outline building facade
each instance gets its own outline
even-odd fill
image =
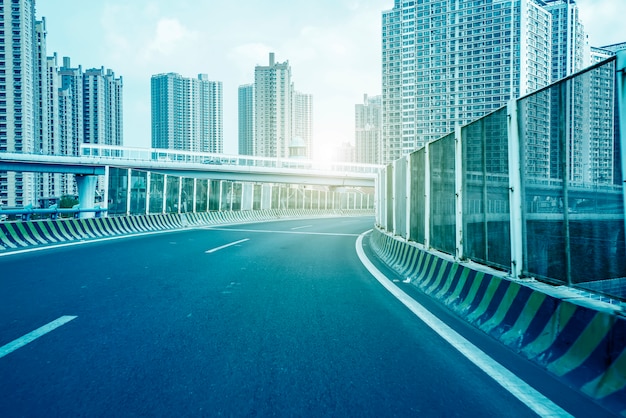
[[[382,152],[381,148],[382,128],[382,96],[377,96],[369,97],[366,93],[362,104],[355,104],[355,159],[357,163],[372,164],[380,164]]]
[[[382,12],[382,109],[383,118],[382,163],[392,161],[455,129],[502,106],[510,99],[528,93],[548,84],[551,80],[550,54],[552,37],[551,14],[534,0],[464,0],[452,3],[445,0],[434,0],[427,2],[395,0],[393,9]]]
[[[292,134],[292,120],[291,115],[292,109],[293,87],[291,79],[291,68],[288,61],[281,63],[276,63],[274,53],[269,54],[269,66],[255,66],[254,83],[255,143],[254,148],[254,155],[262,157],[285,158],[289,157],[289,145]]]
[[[0,152],[19,152],[30,153],[39,151],[42,131],[39,114],[41,104],[38,98],[38,86],[40,66],[36,59],[45,45],[42,38],[46,36],[44,25],[37,25],[35,19],[35,0],[22,0],[16,3],[9,0],[1,0],[0,5],[0,21],[4,29],[0,37]],[[11,207],[24,205],[35,202],[36,198],[35,176],[31,173],[9,172],[0,172],[0,205]]]
[[[288,158],[293,152],[289,150],[298,149],[298,158],[311,158],[313,143],[313,99],[312,95],[296,91],[292,79],[291,68],[288,61],[281,63],[276,62],[274,53],[270,53],[268,66],[255,66],[255,76],[253,88],[254,116],[253,153],[256,156],[276,158]]]
[[[294,146],[294,142],[298,139],[299,145],[302,149],[301,153],[303,158],[311,158],[313,151],[313,99],[312,95],[294,91],[292,103],[293,133],[291,137],[291,146]]]
[[[252,84],[239,86],[238,91],[238,153],[241,155],[254,155],[254,125],[255,121],[254,104],[254,85]]]
[[[122,84],[122,78],[115,78],[113,71],[102,68],[98,69],[88,69],[83,76],[83,124],[84,133],[82,142],[88,144],[122,145],[123,131]]]
[[[197,79],[186,78],[175,73],[152,75],[151,85],[152,147],[159,148],[203,152],[219,153],[223,152],[223,102],[222,83],[208,80],[208,75],[200,74]]]

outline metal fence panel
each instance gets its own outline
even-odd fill
[[[410,217],[409,221],[410,225],[410,237],[413,241],[424,244],[425,236],[425,223],[426,219],[425,208],[425,165],[426,149],[422,148],[411,155],[410,163],[411,181]]]
[[[554,86],[519,100],[519,119],[522,140],[521,144],[522,178],[524,186],[524,207],[523,211],[526,256],[525,275],[571,284],[626,276],[626,265],[624,261],[624,215],[622,178],[620,173],[621,159],[616,139],[620,126],[616,124],[615,89],[615,61],[611,61],[553,85]]]
[[[109,188],[108,195],[109,199],[108,206],[108,215],[125,215],[127,206],[128,178],[128,170],[119,168],[111,167],[109,170]]]
[[[394,204],[395,234],[406,238],[406,215],[407,193],[407,188],[406,184],[407,176],[407,165],[406,158],[401,158],[394,163],[394,182],[395,192],[394,194],[395,200]]]
[[[167,175],[166,194],[166,213],[178,213],[179,198],[180,188],[180,178],[176,176],[171,176]]]
[[[456,248],[456,220],[455,207],[456,203],[455,184],[455,139],[454,134],[450,134],[429,144],[429,154],[431,171],[430,186],[431,192],[430,233],[430,244],[434,248],[454,255]]]
[[[465,257],[504,269],[509,270],[511,264],[509,191],[507,113],[506,108],[503,108],[462,128],[463,148],[463,241]]]

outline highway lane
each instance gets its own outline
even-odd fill
[[[0,416],[288,416],[532,416],[533,412],[448,344],[387,292],[362,265],[354,250],[357,236],[372,226],[372,217],[295,220],[193,230],[124,239],[0,258],[0,347],[66,314],[77,317],[0,359]],[[487,339],[451,316],[445,319],[519,370],[530,374],[570,412],[596,413],[595,406],[579,400],[576,395]]]

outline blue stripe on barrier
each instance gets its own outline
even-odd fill
[[[626,331],[624,327],[614,325],[609,332],[596,348],[581,365],[563,376],[567,380],[582,385],[598,377],[598,371],[603,371],[607,369],[609,365],[613,363],[626,349],[624,343],[626,340]]]
[[[525,286],[521,286],[514,300],[503,319],[501,323],[491,330],[490,335],[498,337],[511,328],[515,324],[522,312],[533,292],[532,290]]]
[[[572,316],[560,333],[558,338],[554,342],[545,352],[538,355],[547,363],[548,363],[560,357],[567,352],[573,342],[577,340],[585,329],[594,318],[597,313],[598,312],[590,310],[577,308]]]
[[[538,337],[543,330],[555,311],[558,305],[556,301],[551,298],[545,298],[525,332],[520,346],[524,346],[533,341]]]
[[[474,297],[467,307],[467,313],[475,312],[473,311],[478,308],[482,301],[485,296],[489,286],[491,284],[490,275],[484,275],[476,293]]]
[[[436,293],[444,287],[445,283],[449,280],[449,276],[454,263],[450,263],[448,262],[444,264],[444,269],[441,275],[437,275],[440,277],[439,283],[435,282],[433,284],[434,287],[431,286],[428,290],[428,294],[432,294]]]
[[[491,275],[486,275],[485,279],[490,282],[497,281],[499,282],[498,287],[492,296],[490,297],[491,299],[484,313],[479,316],[476,320],[476,324],[482,324],[489,320],[495,313],[503,300],[505,295],[509,288],[513,285],[512,282],[503,280],[496,278]]]
[[[474,270],[468,269],[464,266],[463,269],[468,271],[468,276],[466,281],[464,284],[463,288],[460,293],[458,298],[457,301],[450,301],[456,304],[457,303],[461,303],[465,301],[473,284],[475,277],[476,279],[477,272]]]

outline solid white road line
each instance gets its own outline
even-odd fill
[[[205,253],[209,254],[229,247],[232,246],[245,242],[249,240],[249,238],[247,238],[241,240],[224,245],[206,251]]]
[[[409,296],[394,284],[372,264],[365,254],[362,245],[363,237],[372,230],[360,235],[356,243],[356,251],[363,264],[381,284],[420,319],[469,360],[476,365],[505,389],[536,413],[545,417],[570,417],[571,415],[529,385],[467,340],[443,322],[420,304]]]
[[[291,230],[296,230],[308,228],[312,227],[314,225],[306,225],[308,226],[303,226],[291,228]]]
[[[1,347],[0,348],[0,358],[1,358],[14,351],[61,326],[76,318],[76,316],[63,316],[27,334]]]
[[[224,228],[206,227],[202,229],[221,231],[232,231],[254,233],[260,233],[283,234],[296,234],[309,235],[332,236],[339,236],[354,237],[358,237],[359,234],[343,233],[333,233],[311,232],[294,231],[276,230],[262,230],[246,229]]]

